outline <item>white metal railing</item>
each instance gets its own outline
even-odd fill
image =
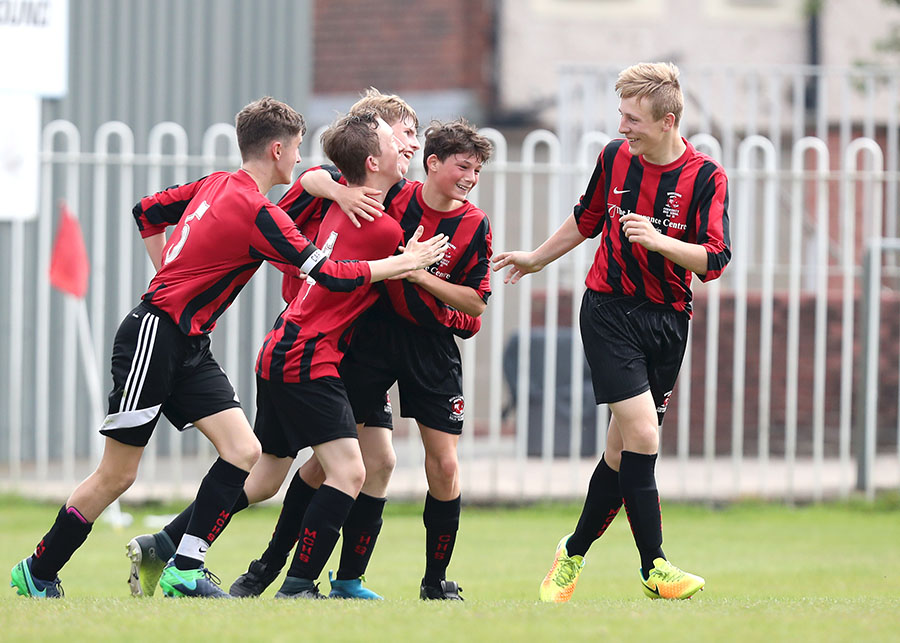
[[[861,289],[862,239],[897,235],[882,213],[897,196],[898,171],[885,169],[882,149],[873,138],[856,138],[841,147],[832,140],[803,136],[784,148],[754,133],[736,141],[735,167],[729,167],[734,260],[720,280],[694,286],[698,305],[689,348],[663,433],[660,484],[666,495],[715,500],[750,495],[792,499],[847,495],[860,482],[867,490],[898,485],[896,442],[866,442],[866,474],[854,473],[855,453],[851,450],[854,402],[869,389],[854,389],[854,372],[861,364],[853,345],[877,331],[878,317],[860,329],[852,323]],[[190,155],[186,131],[172,122],[153,127],[145,154],[135,150],[135,134],[123,123],[106,123],[93,135],[93,150],[82,149],[83,136],[68,122],[54,121],[44,131],[40,213],[36,221],[0,224],[0,242],[11,250],[0,275],[10,286],[0,302],[0,378],[8,397],[0,421],[0,488],[44,495],[62,495],[98,461],[100,443],[96,432],[102,399],[90,388],[92,377],[107,391],[110,335],[145,288],[152,272],[129,212],[142,194],[239,164],[232,125],[217,124],[205,132],[200,154]],[[509,287],[496,277],[482,332],[462,344],[468,419],[460,448],[466,497],[514,499],[581,496],[604,443],[608,412],[602,406],[593,418],[578,327],[579,302],[594,245],[589,241],[542,272]],[[590,131],[577,140],[570,159],[554,132],[534,130],[512,151],[501,131],[485,129],[496,150],[472,199],[492,217],[494,251],[533,247],[557,228],[586,184],[597,153],[610,136]],[[281,306],[278,274],[263,268],[253,279],[213,333],[213,349],[253,418],[255,399],[253,365],[258,345]],[[149,497],[191,495],[213,456],[205,440],[161,426],[151,442],[133,494]],[[84,306],[51,290],[46,276],[59,199],[64,199],[81,219],[91,263],[91,286]],[[419,434],[398,416],[395,434],[399,458],[392,494],[417,495],[425,490]],[[878,289],[897,290],[897,265],[878,254]],[[691,142],[716,157],[724,145],[709,133],[695,133]],[[897,424],[899,390],[891,392],[887,414]],[[311,165],[322,161],[316,134],[306,155]],[[800,315],[807,298],[815,300],[808,331]],[[867,402],[864,427],[882,421]],[[514,358],[516,377],[507,382],[504,360]],[[569,404],[562,402],[560,382],[568,382]],[[897,337],[880,347],[896,351]],[[413,178],[421,176],[420,163],[413,161]],[[518,348],[504,355],[513,336]],[[515,404],[503,414],[514,388]]]

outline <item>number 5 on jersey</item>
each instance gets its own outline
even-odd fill
[[[164,264],[168,264],[172,261],[179,255],[185,244],[190,233],[190,222],[195,219],[200,220],[209,208],[209,205],[204,199],[193,213],[187,216],[182,227],[180,239],[165,253]]]

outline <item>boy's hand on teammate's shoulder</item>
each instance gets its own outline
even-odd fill
[[[381,217],[385,208],[379,199],[382,191],[363,186],[352,187],[342,186],[335,200],[342,210],[356,227],[361,227],[358,218],[368,221],[372,221],[377,217]]]

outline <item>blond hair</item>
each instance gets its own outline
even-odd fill
[[[410,121],[417,130],[419,125],[416,112],[406,101],[394,94],[382,94],[377,88],[369,87],[358,101],[351,106],[349,113],[361,113],[373,111],[390,125],[392,126],[398,122]]]
[[[679,71],[676,65],[670,62],[659,62],[657,63],[640,63],[629,67],[620,72],[615,85],[615,90],[620,98],[630,98],[635,97],[642,101],[646,99],[649,105],[652,117],[657,121],[670,112],[675,116],[675,126],[679,125],[682,116],[684,100],[679,81]]]

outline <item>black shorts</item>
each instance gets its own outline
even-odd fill
[[[603,294],[587,289],[584,294],[580,316],[580,324],[584,348],[590,368],[596,404],[619,402],[650,390],[657,408],[658,421],[661,425],[686,350],[689,322],[688,314],[644,299]]]
[[[369,413],[361,423],[370,427],[379,427],[393,430],[393,411],[389,393],[385,391],[384,396],[383,403]],[[353,398],[349,391],[347,396]]]
[[[334,377],[325,377],[298,383],[287,383],[275,380],[265,380],[257,375],[257,410],[254,431],[261,444],[263,452],[278,457],[295,457],[301,449],[342,438],[357,438],[356,423],[341,379]]]
[[[412,324],[393,314],[374,309],[367,314],[357,323],[350,346],[341,364],[340,370],[356,419],[366,423],[385,406],[385,392],[397,381],[399,390],[401,417],[413,417],[422,425],[451,434],[461,434],[464,416],[464,400],[462,392],[462,366],[459,351],[452,333],[437,333]]]
[[[113,386],[108,399],[108,414],[99,430],[102,434],[128,445],[146,446],[162,412],[179,432],[201,419],[230,408],[241,406],[230,382],[210,352],[210,341],[208,335],[186,336],[165,312],[143,302],[129,312],[120,324],[113,344],[111,366]]]

